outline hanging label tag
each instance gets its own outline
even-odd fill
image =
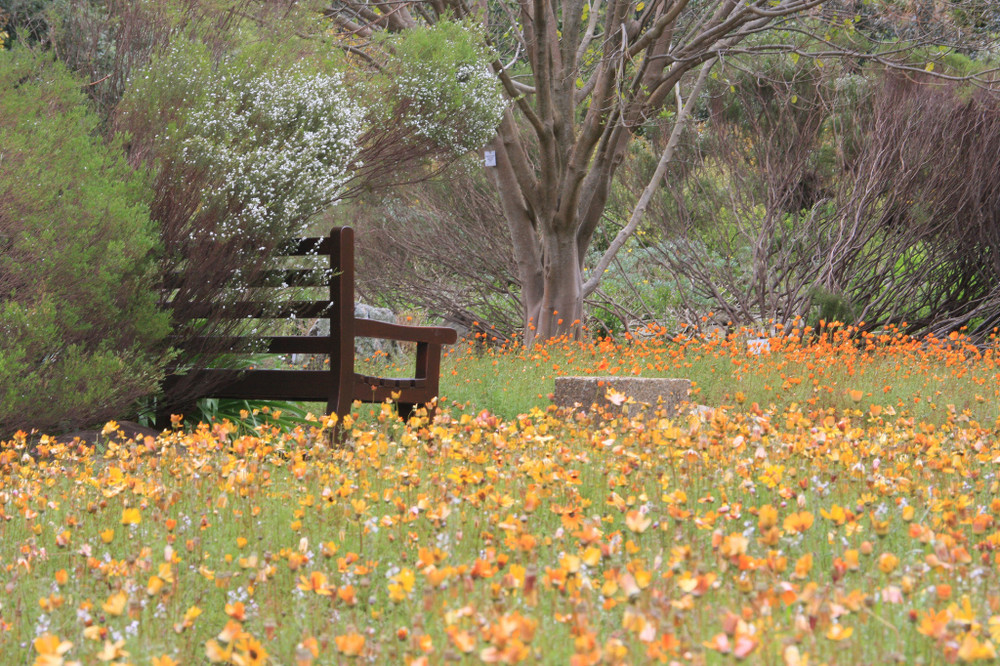
[[[492,150],[486,150],[484,156],[484,162],[486,167],[496,167],[496,152]]]

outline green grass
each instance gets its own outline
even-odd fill
[[[982,422],[993,422],[1000,414],[997,392],[1000,376],[995,349],[977,349],[961,340],[922,343],[893,335],[869,348],[840,334],[830,340],[806,344],[775,339],[773,352],[757,354],[748,351],[745,335],[726,339],[694,339],[674,340],[664,337],[635,342],[556,343],[530,351],[490,349],[476,344],[460,344],[448,352],[441,372],[442,403],[464,405],[471,409],[487,409],[506,418],[547,406],[558,375],[673,377],[690,379],[694,387],[691,401],[710,406],[727,405],[738,409],[755,404],[780,410],[797,403],[805,409],[868,409],[872,404],[890,408],[907,417],[935,421],[948,418],[949,404],[957,416],[964,413]],[[365,373],[404,374],[412,370],[408,358],[397,362],[367,361]]]

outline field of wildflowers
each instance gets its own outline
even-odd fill
[[[943,340],[794,330],[770,340],[770,352],[752,354],[740,335],[704,339],[654,332],[647,340],[554,343],[531,351],[468,346],[449,357],[439,411],[400,423],[390,405],[363,406],[344,421],[345,443],[328,445],[335,419],[320,417],[287,432],[266,424],[249,432],[230,423],[182,424],[159,437],[127,441],[109,422],[97,447],[20,434],[0,448],[0,652],[4,663],[237,664],[641,663],[924,664],[995,660],[1000,634],[1000,489],[997,409],[1000,366],[995,348],[975,348],[960,334]],[[560,373],[689,376],[698,383],[692,400],[711,408],[645,418],[560,411],[545,404],[552,377]]]

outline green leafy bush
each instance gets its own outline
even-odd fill
[[[402,117],[395,120],[412,128],[419,134],[458,153],[479,148],[494,135],[505,107],[505,102],[498,81],[488,68],[488,54],[479,44],[473,26],[451,21],[442,21],[432,26],[409,29],[394,41],[390,69],[393,73],[388,97],[407,101]]]
[[[79,83],[62,65],[24,49],[0,52],[0,226],[0,334],[4,341],[0,357],[0,436],[19,428],[66,429],[121,416],[135,399],[154,390],[164,365],[161,344],[169,330],[168,317],[157,309],[152,270],[157,237],[146,207],[149,189],[142,176],[129,169],[118,146],[104,144],[95,134],[97,119],[87,108]]]

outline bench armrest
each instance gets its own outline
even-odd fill
[[[356,319],[354,320],[355,328],[355,336],[360,337],[368,337],[409,342],[421,342],[433,344],[454,344],[457,340],[457,333],[454,329],[446,327],[418,326],[409,326],[368,319]]]

